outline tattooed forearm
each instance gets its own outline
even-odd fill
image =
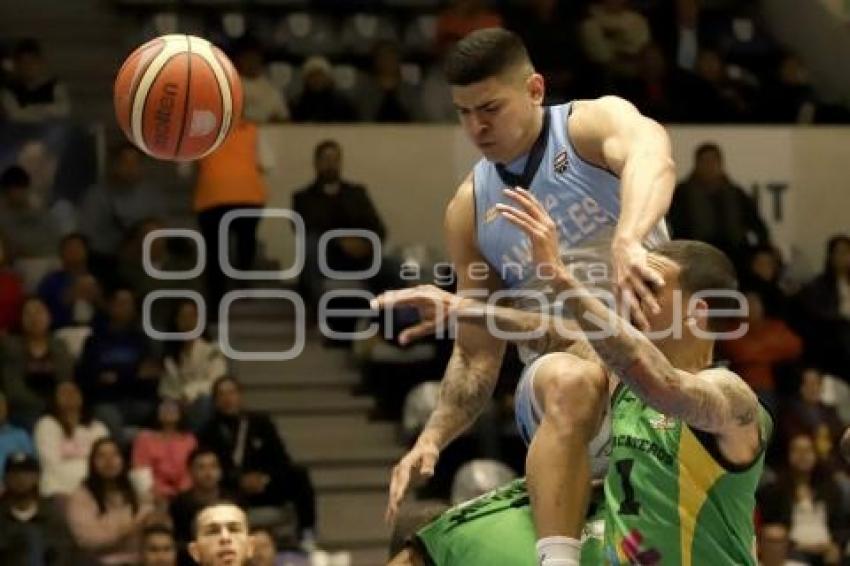
[[[463,351],[456,348],[449,362],[441,386],[438,404],[422,433],[442,448],[470,427],[484,409],[493,392],[498,375],[495,369],[477,367]]]
[[[745,426],[755,421],[757,412],[757,401],[753,392],[739,378],[725,372],[716,379],[708,379],[701,374],[691,374],[675,368],[663,353],[645,336],[636,331],[633,326],[588,292],[581,292],[581,287],[567,274],[562,280],[563,286],[579,292],[570,293],[566,304],[602,361],[636,394],[649,405],[664,414],[680,418],[690,425],[708,432],[720,432],[732,425]]]
[[[558,351],[564,351],[576,341],[576,334],[580,332],[575,324],[564,319],[559,319],[547,314],[523,311],[515,308],[488,305],[473,301],[462,305],[455,313],[458,319],[492,331],[497,330],[505,335],[509,335],[512,343],[527,347],[539,353]]]

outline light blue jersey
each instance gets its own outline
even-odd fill
[[[607,287],[610,280],[610,248],[620,211],[620,181],[614,174],[582,159],[576,152],[569,138],[566,122],[572,108],[569,103],[548,108],[548,134],[545,145],[539,145],[542,155],[539,166],[527,187],[545,207],[558,226],[562,258],[566,263],[579,268],[575,273],[586,282]],[[502,193],[506,184],[494,163],[483,159],[474,166],[473,177],[476,213],[476,231],[477,245],[482,255],[498,273],[508,289],[534,288],[539,286],[531,256],[530,241],[524,233],[499,214],[495,207],[498,203],[515,204]],[[670,238],[662,220],[646,239],[645,244],[650,248]],[[535,155],[535,150],[505,167],[511,173],[518,174]]]

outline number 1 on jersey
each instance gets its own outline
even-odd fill
[[[624,498],[620,503],[618,513],[622,515],[638,515],[641,506],[635,497],[635,491],[631,481],[631,477],[634,461],[633,459],[624,459],[616,462],[615,466],[621,480]]]

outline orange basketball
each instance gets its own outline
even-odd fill
[[[134,51],[126,60],[119,71],[114,85],[114,105],[118,122],[130,141],[148,154],[159,159],[178,160],[194,160],[211,153],[223,142],[241,115],[243,99],[241,82],[230,60],[217,48],[204,39],[187,35],[167,35],[149,41]]]

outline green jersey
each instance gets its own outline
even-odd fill
[[[605,527],[605,563],[615,565],[680,565],[685,566],[756,565],[754,521],[755,493],[763,467],[764,449],[751,465],[743,467],[724,462],[713,436],[691,428],[677,419],[669,418],[652,409],[625,386],[620,386],[612,400],[612,449],[605,487],[607,513]],[[765,409],[759,406],[762,448],[766,445],[772,431],[772,421]]]
[[[502,487],[450,509],[420,530],[415,536],[414,543],[432,566],[537,566],[536,547],[536,535],[524,478],[518,479]],[[602,530],[604,521],[603,500],[599,498],[591,504],[583,538],[581,561],[582,566],[597,566],[603,562],[602,545]]]

